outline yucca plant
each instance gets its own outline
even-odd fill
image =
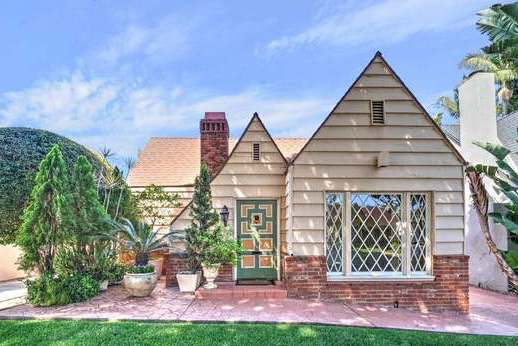
[[[118,223],[112,220],[107,220],[107,223],[112,226],[113,232],[107,234],[107,237],[119,243],[123,249],[131,253],[135,258],[135,266],[142,267],[148,265],[150,253],[160,250],[168,246],[165,240],[171,234],[160,235],[145,223],[139,221],[134,224],[128,219],[123,218],[121,223]]]

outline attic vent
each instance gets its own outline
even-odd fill
[[[384,114],[385,116],[384,107],[384,101],[372,101],[371,108],[372,125],[373,124],[384,124]]]
[[[255,161],[259,161],[260,159],[260,143],[253,143],[253,160]]]

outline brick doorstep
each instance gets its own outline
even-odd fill
[[[252,298],[275,299],[287,298],[287,292],[284,287],[277,285],[236,285],[235,283],[227,282],[223,283],[217,283],[218,288],[214,289],[207,289],[200,287],[195,294],[196,299],[203,300],[211,300],[239,298]]]

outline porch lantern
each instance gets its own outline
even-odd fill
[[[228,207],[225,205],[224,205],[221,210],[220,213],[221,220],[222,220],[224,225],[227,226],[228,219],[229,215]]]

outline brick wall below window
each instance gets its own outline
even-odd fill
[[[284,264],[284,281],[288,292],[288,296],[302,298],[343,300],[355,304],[392,305],[397,301],[401,307],[408,307],[423,310],[452,310],[464,312],[469,312],[469,283],[468,256],[460,255],[452,256],[433,256],[433,269],[434,281],[391,282],[391,281],[379,282],[366,281],[360,282],[327,282],[326,277],[325,256],[293,256],[285,257]]]
[[[176,254],[168,254],[165,258],[165,264],[166,287],[177,287],[178,283],[176,277],[176,273],[183,271],[188,271],[189,269],[188,259]],[[220,268],[218,278],[217,276],[216,282],[232,281],[232,268],[227,264],[223,264]]]

